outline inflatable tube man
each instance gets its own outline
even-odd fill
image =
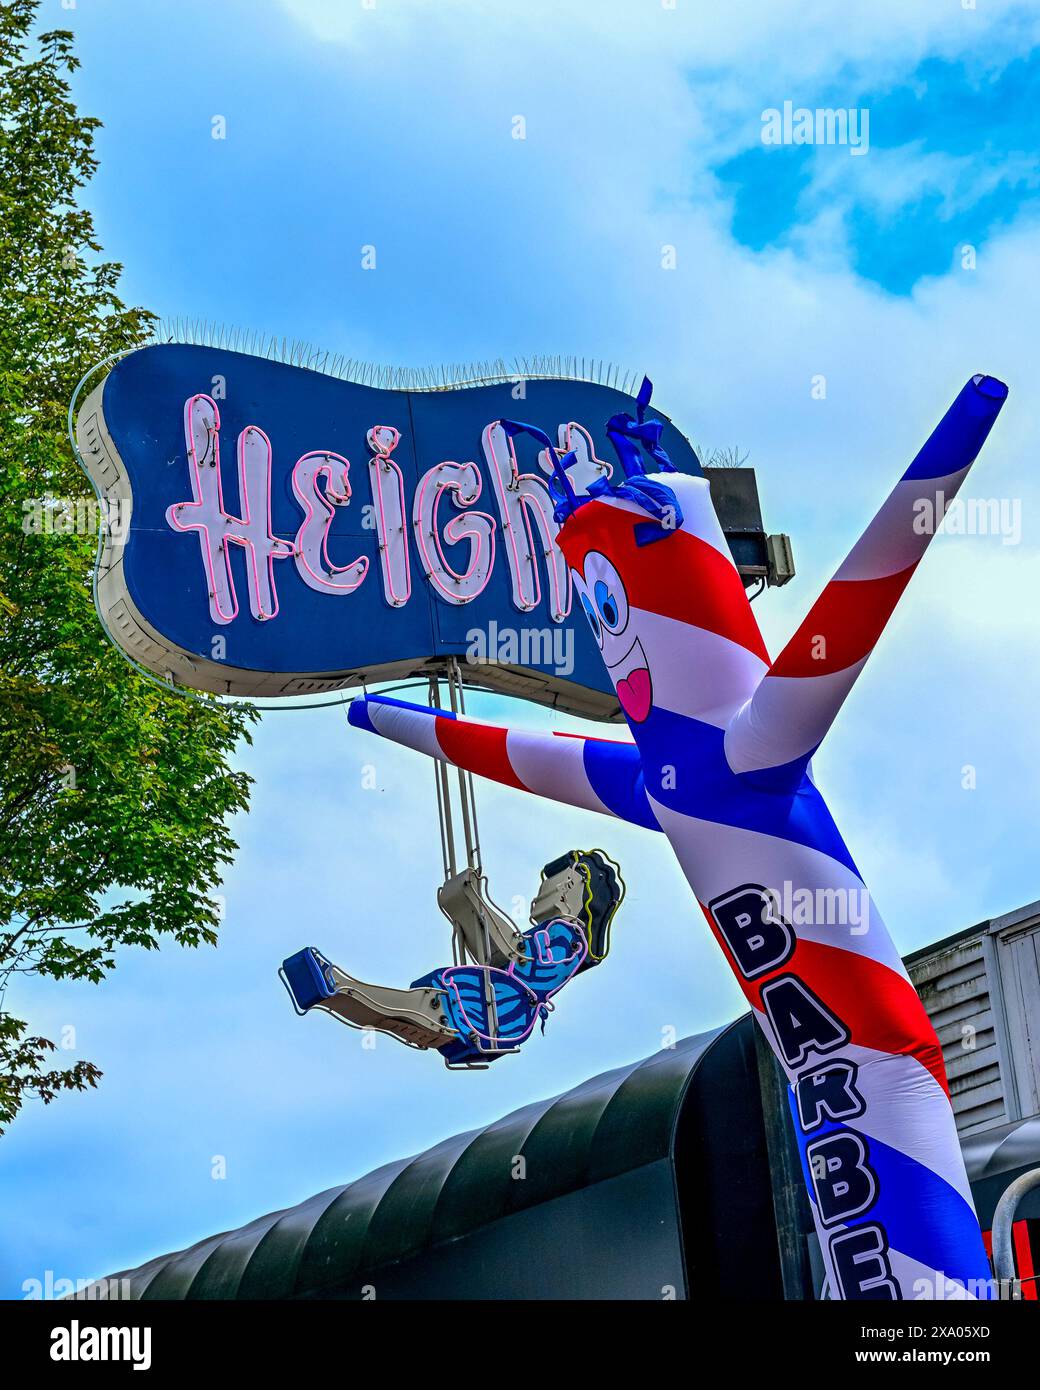
[[[535,428],[503,421],[507,433],[532,433],[552,452],[560,544],[635,744],[509,730],[369,695],[352,703],[351,723],[512,787],[663,831],[739,984],[789,1080],[791,1107],[807,1187],[833,1298],[884,1299],[990,1297],[990,1273],[961,1155],[939,1041],[879,915],[841,912],[841,902],[870,903],[861,876],[813,779],[810,759],[826,735],[999,413],[1008,391],[994,378],[976,375],[965,386],[779,656],[771,663],[711,502],[707,480],[675,473],[660,446],[661,425],[643,418],[651,387],[644,381],[637,418],[616,415],[607,428],[628,476],[614,487],[602,479],[577,497],[547,437]],[[784,902],[824,904],[823,911],[783,915]],[[641,468],[641,449],[657,462],[650,476]]]

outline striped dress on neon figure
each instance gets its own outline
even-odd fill
[[[810,762],[866,661],[936,529],[920,521],[954,498],[1006,398],[1006,388],[991,377],[969,380],[783,651],[771,662],[712,505],[707,481],[668,471],[657,422],[644,420],[650,385],[641,392],[639,418],[616,416],[607,427],[628,477],[619,486],[597,485],[597,496],[575,498],[549,440],[535,428],[505,422],[544,441],[555,459],[560,545],[635,742],[517,732],[373,695],[351,704],[351,723],[499,782],[665,832],[706,919],[789,1081],[792,1115],[832,1298],[870,1299],[990,1297],[989,1269],[962,1160],[939,1042],[812,775]],[[640,471],[639,447],[655,458],[655,473]]]

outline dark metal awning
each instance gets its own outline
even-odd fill
[[[812,1296],[811,1221],[790,1126],[785,1081],[748,1014],[731,1025],[680,1041],[674,1047],[597,1077],[346,1184],[90,1286],[76,1297],[135,1299],[522,1299],[803,1298]],[[961,1137],[975,1201],[984,1228],[1009,1180],[1040,1157],[1040,1116]],[[1040,1216],[1040,1190],[1023,1205],[1022,1216]]]
[[[668,1225],[667,1204],[676,1205],[670,1158],[682,1103],[691,1079],[715,1042],[732,1029],[723,1028],[681,1041],[673,1048],[591,1079],[565,1094],[531,1104],[484,1127],[451,1138],[416,1156],[390,1163],[347,1185],[329,1189],[304,1202],[111,1277],[104,1284],[119,1280],[119,1296],[140,1299],[285,1299],[353,1295],[366,1275],[397,1265],[507,1219],[638,1172],[654,1173],[653,1184],[623,1189],[651,1216],[656,1201],[661,1203],[660,1229]],[[675,1253],[658,1243],[652,1278],[673,1279],[682,1269],[677,1210],[673,1215]],[[554,1230],[561,1235],[568,1223],[557,1204]],[[581,1213],[582,1237],[589,1237],[589,1203]],[[524,1160],[524,1179],[515,1178],[517,1158]],[[547,1259],[552,1241],[536,1241]],[[612,1210],[618,1211],[622,1190],[616,1187]]]
[[[1040,1115],[962,1136],[961,1143],[969,1179],[973,1183],[995,1176],[1011,1174],[1018,1170],[1036,1166],[1040,1152]]]

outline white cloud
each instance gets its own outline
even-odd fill
[[[547,67],[555,49],[578,57],[607,48],[632,55],[634,62],[654,53],[670,64],[697,62],[706,67],[758,62],[776,73],[832,73],[838,63],[866,60],[890,62],[976,51],[985,42],[983,62],[994,63],[1003,49],[1036,32],[1037,16],[1019,0],[990,0],[971,9],[943,0],[919,0],[911,7],[898,0],[875,0],[868,6],[850,6],[837,13],[829,0],[743,0],[738,15],[722,6],[706,6],[690,0],[598,0],[593,13],[586,0],[526,0],[523,5],[495,4],[485,0],[447,0],[433,7],[420,0],[370,0],[347,5],[340,0],[280,0],[285,12],[323,42],[357,42],[371,31],[413,36],[422,45],[433,35],[449,35],[469,46],[500,41],[540,49]]]

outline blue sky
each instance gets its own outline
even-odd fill
[[[320,0],[80,0],[71,7],[45,0],[43,22],[77,33],[80,106],[101,117],[99,174],[88,194],[107,253],[125,263],[124,296],[160,312],[243,325],[394,365],[420,365],[530,352],[585,353],[651,372],[660,404],[697,443],[749,449],[770,528],[792,534],[799,577],[758,605],[770,648],[776,651],[968,374],[982,369],[1009,381],[1012,397],[971,481],[972,493],[1021,503],[1021,543],[983,536],[939,538],[817,763],[817,776],[898,944],[904,951],[1040,896],[1036,866],[1037,510],[1037,118],[1040,24],[1034,6],[930,0],[865,6],[749,0],[739,18],[683,0],[598,0],[594,31],[584,4]],[[97,1092],[28,1110],[0,1146],[5,1214],[0,1294],[17,1298],[26,1279],[100,1276],[289,1203],[660,1046],[665,1028],[693,1033],[733,1018],[742,1002],[660,838],[480,787],[485,860],[499,901],[530,898],[540,865],[571,845],[601,843],[621,861],[631,888],[608,965],[569,990],[545,1038],[485,1073],[458,1075],[385,1039],[372,1051],[327,1019],[295,1019],[274,976],[282,956],[310,941],[362,977],[403,984],[443,959],[447,936],[433,899],[439,871],[430,768],[416,756],[366,740],[327,710],[268,716],[242,762],[256,778],[252,812],[236,824],[241,853],[226,880],[227,921],[217,950],[126,954],[104,986],[27,985],[9,1004],[53,1037],[65,1026],[106,1075]],[[785,103],[869,109],[870,148],[762,146],[761,112]],[[549,714],[485,697],[477,711],[547,728]],[[360,270],[362,245],[377,246],[378,271]],[[378,791],[362,789],[361,768],[376,764]],[[978,771],[975,791],[961,788],[966,763]],[[526,140],[512,139],[514,116],[525,116]]]
[[[857,167],[862,156],[835,162],[833,148],[813,145],[769,147],[759,141],[760,122],[749,121],[752,143],[715,167],[718,175],[734,192],[732,231],[739,243],[756,251],[793,243],[802,224],[816,216],[838,189],[845,202],[843,211],[850,269],[893,293],[908,294],[922,277],[946,274],[959,254],[958,236],[979,248],[1039,196],[1040,172],[1035,156],[1036,110],[1040,95],[1040,54],[1030,50],[993,69],[982,65],[975,53],[955,58],[927,56],[888,90],[879,92],[855,66],[799,91],[796,106],[869,110],[869,146],[875,157],[868,170]]]

